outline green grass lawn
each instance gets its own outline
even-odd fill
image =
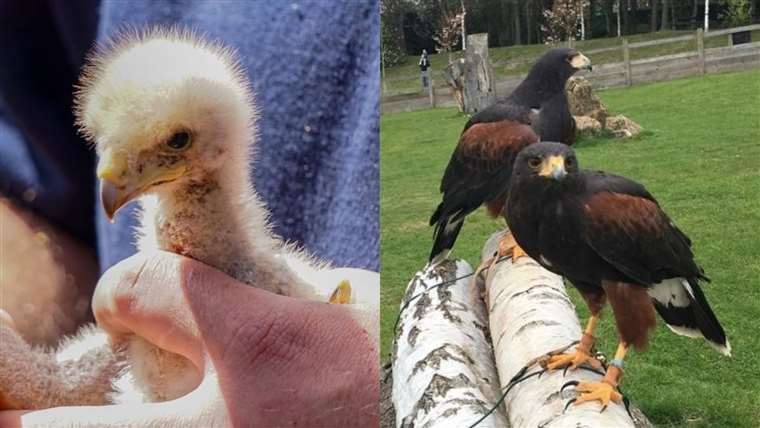
[[[750,72],[707,76],[601,92],[601,96],[612,112],[625,114],[642,125],[646,131],[631,142],[598,137],[581,140],[575,147],[582,167],[619,173],[645,184],[678,225],[693,239],[696,257],[713,281],[704,287],[708,299],[725,328],[733,348],[733,358],[724,358],[701,341],[674,335],[661,322],[645,354],[631,353],[626,362],[625,393],[659,426],[729,426],[760,427],[760,71]],[[392,329],[404,289],[414,273],[424,266],[431,245],[432,229],[427,224],[429,216],[439,201],[438,184],[466,119],[451,108],[385,115],[381,121],[382,321],[382,353],[387,358],[393,335]],[[490,220],[482,209],[468,217],[453,254],[477,266],[481,247],[491,233],[503,227],[503,221]],[[616,336],[608,308],[599,331],[598,347],[609,356],[615,351]],[[575,289],[569,288],[581,318],[588,314]]]
[[[532,61],[551,47],[540,44],[490,48],[489,54],[497,80],[502,80],[507,77],[527,73],[532,63],[525,63],[515,66],[503,65],[509,62]],[[384,95],[394,95],[421,92],[419,76],[418,56],[409,56],[403,65],[387,68],[384,86]],[[631,49],[631,59],[635,60],[696,50],[696,40]],[[628,37],[630,43],[633,43],[693,34],[693,30],[679,30],[637,34]],[[621,39],[613,37],[611,38],[599,38],[576,42],[576,48],[583,51],[622,45]],[[434,54],[429,56],[433,72],[433,78],[436,88],[447,86],[439,74],[448,63],[448,54]],[[622,54],[620,50],[589,55],[594,65],[623,62]],[[728,36],[717,36],[705,39],[705,48],[728,46]],[[753,31],[752,41],[760,41],[760,31]],[[462,57],[462,52],[454,52],[453,58]]]

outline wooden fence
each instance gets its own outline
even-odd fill
[[[594,65],[594,72],[583,71],[576,74],[589,80],[594,88],[601,89],[677,79],[683,77],[730,71],[739,71],[760,68],[760,41],[733,46],[730,35],[739,32],[760,30],[760,24],[712,31],[705,34],[701,28],[688,35],[635,43],[630,43],[624,37],[620,46],[582,51],[593,60],[594,54],[619,50],[623,59],[622,62]],[[383,113],[418,110],[434,107],[451,107],[456,105],[450,88],[437,88],[429,94],[412,94],[383,97],[380,107]],[[631,60],[631,51],[639,48],[671,43],[696,41],[696,50],[676,54],[635,60]],[[513,90],[524,78],[524,74],[495,82],[497,96],[504,96]],[[728,45],[723,47],[705,48],[704,39],[728,35]]]

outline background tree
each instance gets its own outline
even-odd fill
[[[381,22],[381,51],[383,66],[390,67],[404,63],[407,57],[405,51],[402,49],[398,34],[395,34],[390,25],[384,22]]]
[[[543,14],[544,20],[544,24],[542,28],[545,43],[555,43],[567,40],[575,40],[578,34],[578,27],[583,6],[586,0],[555,0],[552,5],[551,9],[546,9]]]
[[[380,6],[381,18],[381,55],[384,66],[391,66],[400,64],[404,62],[406,58],[405,39],[404,40],[403,26],[404,16],[409,7],[405,0],[381,0]]]
[[[440,14],[438,27],[433,38],[437,44],[436,52],[447,52],[448,56],[448,64],[452,63],[452,52],[454,48],[459,42],[461,38],[462,21],[463,21],[465,14],[464,10],[456,11],[445,10]]]
[[[663,30],[668,29],[672,29],[672,25],[670,15],[673,0],[662,0],[662,6],[661,25],[660,29]]]
[[[658,29],[658,6],[659,0],[650,0],[651,7],[650,14],[650,31],[655,33]]]
[[[746,0],[724,0],[725,7],[721,17],[727,26],[732,27],[746,25],[750,23],[750,1]]]

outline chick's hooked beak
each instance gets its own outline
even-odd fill
[[[567,174],[565,167],[565,160],[563,156],[556,155],[558,156],[552,156],[545,160],[544,161],[539,171],[539,175],[544,177],[551,178],[555,180],[560,180],[564,178]]]
[[[592,72],[592,65],[590,59],[581,53],[577,53],[576,55],[571,58],[570,62],[571,66],[579,70],[584,69]]]
[[[97,169],[97,175],[100,180],[101,203],[108,219],[112,221],[115,214],[120,208],[140,195],[152,186],[156,184],[175,180],[183,175],[187,167],[183,164],[173,165],[169,167],[161,167],[153,165],[146,165],[140,174],[131,175],[128,170],[128,166],[124,156],[107,149],[101,155]]]

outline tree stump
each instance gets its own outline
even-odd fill
[[[590,82],[582,77],[571,77],[566,84],[566,92],[570,111],[573,116],[587,116],[592,118],[603,125],[608,115],[608,110],[599,97],[594,93]]]
[[[467,36],[467,47],[465,53],[465,73],[464,100],[465,112],[469,114],[474,114],[493,104],[496,98],[493,79],[493,71],[489,60],[488,47],[488,34],[472,34]]]
[[[577,134],[596,135],[607,129],[612,136],[619,138],[628,138],[638,135],[642,130],[641,126],[623,115],[612,116],[602,101],[593,91],[591,84],[584,77],[573,77],[568,80],[566,87],[566,93],[570,110],[576,122],[576,130]]]

